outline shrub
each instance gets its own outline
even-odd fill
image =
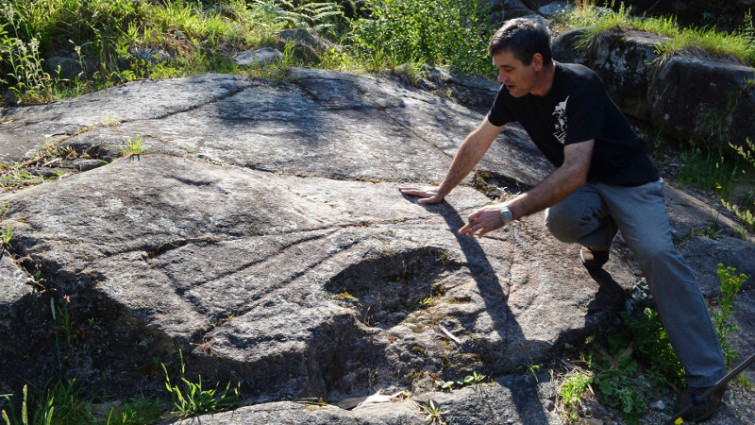
[[[371,13],[369,17],[356,19],[353,23],[353,46],[358,55],[369,58],[378,52],[387,55],[394,64],[411,63],[420,63],[432,65],[447,65],[456,71],[472,74],[490,74],[492,68],[486,54],[487,42],[494,29],[488,23],[488,7],[484,0],[473,0],[462,2],[455,0],[417,0],[413,1],[393,0],[367,0],[367,6]]]

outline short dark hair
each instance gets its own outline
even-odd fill
[[[502,51],[507,50],[512,52],[516,58],[526,65],[530,64],[535,53],[540,53],[543,58],[543,65],[549,65],[552,61],[552,54],[550,45],[550,41],[547,29],[535,20],[524,18],[517,18],[506,21],[495,33],[490,40],[488,47],[488,54],[492,56]]]

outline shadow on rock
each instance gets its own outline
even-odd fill
[[[459,233],[459,229],[464,225],[464,221],[456,210],[444,203],[432,209],[442,215],[446,222],[450,231],[454,234],[466,258],[469,268],[483,298],[490,316],[494,322],[494,326],[504,344],[504,350],[521,351],[526,358],[526,352],[536,352],[544,348],[545,343],[541,341],[527,341],[522,330],[507,303],[507,297],[504,293],[500,282],[492,265],[488,259],[486,253],[474,237],[469,237]],[[542,405],[534,407],[527,397],[521,397],[522,394],[537,394],[537,383],[528,379],[519,380],[514,399],[514,406],[520,418],[528,417],[530,424],[548,424],[548,417]],[[506,369],[513,370],[517,365],[506,365]]]

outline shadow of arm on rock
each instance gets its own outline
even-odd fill
[[[544,354],[550,347],[543,347],[547,343],[540,341],[527,341],[522,330],[508,304],[507,299],[497,275],[484,250],[476,238],[467,236],[459,233],[459,229],[464,225],[464,221],[457,211],[445,201],[441,203],[427,206],[428,211],[441,215],[456,239],[465,257],[470,273],[477,285],[486,307],[503,344],[505,352],[512,353],[508,357],[527,359],[532,352]],[[519,417],[528,417],[528,424],[549,424],[548,418],[543,406],[539,404],[533,408],[533,403],[520,397],[514,397],[514,405]],[[537,386],[535,382],[528,379],[520,380],[521,387],[516,390],[521,394],[537,394]],[[521,365],[505,365],[506,370],[512,371]],[[417,202],[413,198],[407,197],[411,202]]]

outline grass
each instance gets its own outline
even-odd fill
[[[171,78],[209,72],[224,72],[259,76],[260,69],[239,68],[232,59],[237,53],[276,44],[275,32],[289,28],[306,28],[340,42],[343,48],[335,48],[325,51],[313,66],[351,71],[380,71],[406,62],[448,66],[459,71],[489,74],[491,70],[484,51],[487,39],[493,29],[487,26],[484,9],[465,7],[453,0],[442,0],[437,5],[427,0],[412,2],[365,0],[357,8],[364,14],[346,19],[341,5],[336,1],[232,0],[215,7],[188,0],[160,2],[120,0],[81,2],[77,0],[9,0],[0,6],[0,88],[7,92],[5,104],[27,104],[43,103],[102,89],[141,78]],[[81,71],[76,77],[67,79],[57,77],[56,71],[47,69],[43,58],[59,55],[77,58]],[[134,59],[133,51],[140,48],[158,49],[171,53],[172,60],[160,63]],[[284,66],[293,65],[296,61],[288,61]],[[369,8],[371,18],[365,17]]]
[[[706,189],[715,188],[718,195],[724,199],[728,198],[740,177],[740,173],[743,168],[743,162],[737,158],[726,156],[721,149],[693,145],[681,151],[680,160],[684,165],[675,176],[675,180],[682,185]]]
[[[142,143],[143,137],[137,137],[133,140],[130,136],[125,142],[125,146],[122,146],[121,149],[122,153],[126,156],[138,156],[142,154],[144,150]]]
[[[690,145],[680,151],[679,159],[682,165],[673,177],[674,181],[683,187],[693,188],[713,195],[719,200],[721,207],[737,218],[743,225],[741,233],[746,237],[746,231],[755,232],[755,163],[751,153],[740,148],[737,156],[726,155],[721,147],[701,147],[694,145]],[[751,149],[755,148],[748,139]]]
[[[742,227],[733,229],[746,241],[749,233],[755,232],[755,155],[755,145],[747,138],[748,149],[729,144],[728,149],[724,149],[725,143],[714,146],[690,142],[679,145],[667,140],[657,132],[651,133],[636,128],[639,135],[649,143],[649,153],[666,172],[664,176],[683,188],[694,189],[720,201],[719,210],[723,213],[727,212],[742,223]],[[706,236],[716,239],[724,236],[716,224],[689,236]]]
[[[241,72],[231,58],[237,52],[272,44],[274,32],[296,24],[322,29],[332,26],[340,10],[335,3],[304,2],[299,7],[282,0],[253,1],[231,0],[218,7],[209,7],[193,1],[175,0],[163,3],[123,0],[84,2],[76,0],[43,0],[32,2],[24,0],[9,0],[0,6],[0,84],[10,93],[5,103],[27,104],[42,103],[101,89],[142,78],[168,78],[207,72]],[[82,70],[77,77],[67,80],[51,76],[53,70],[45,70],[43,58],[52,54],[77,55]],[[169,51],[174,59],[169,63],[153,63],[135,60],[131,52],[137,48],[151,48]]]
[[[631,29],[648,32],[668,37],[670,41],[657,45],[658,53],[694,52],[719,57],[735,58],[751,66],[755,66],[755,28],[753,24],[751,15],[747,15],[745,19],[746,24],[737,30],[731,33],[717,31],[714,27],[693,28],[689,27],[679,27],[674,16],[662,18],[648,18],[632,16],[622,3],[617,11],[608,11],[596,7],[594,3],[590,3],[576,9],[562,18],[562,24],[572,27],[588,27],[584,43],[588,44],[593,37],[601,33],[615,29]]]
[[[208,412],[215,412],[232,409],[239,406],[240,395],[237,387],[231,390],[230,381],[223,390],[218,390],[218,382],[214,388],[208,389],[204,388],[200,374],[197,382],[190,381],[185,375],[185,366],[182,352],[179,351],[180,359],[180,380],[176,385],[172,384],[168,371],[164,364],[162,365],[165,375],[165,386],[172,397],[173,401],[174,413],[181,417],[187,417]]]
[[[492,72],[485,51],[487,40],[494,29],[487,23],[485,2],[461,4],[453,0],[404,2],[397,0],[364,0],[355,10],[360,11],[352,18],[346,18],[340,5],[334,1],[232,0],[215,7],[188,0],[161,2],[119,0],[88,2],[73,0],[8,1],[0,6],[0,83],[9,93],[6,103],[30,104],[47,102],[143,78],[168,78],[207,72],[246,73],[232,61],[233,55],[242,51],[275,44],[274,32],[288,28],[307,28],[341,42],[343,49],[324,52],[318,65],[325,68],[376,71],[404,64],[447,66],[460,72],[488,75]],[[684,50],[703,51],[716,56],[733,56],[749,64],[755,63],[755,29],[751,22],[734,33],[717,32],[712,28],[680,28],[673,17],[646,19],[631,16],[622,5],[616,12],[602,13],[590,1],[561,19],[568,26],[592,26],[591,35],[619,27],[653,32],[670,37],[670,42],[658,47],[664,53]],[[76,55],[82,72],[73,79],[58,78],[53,70],[45,70],[44,58],[53,54]],[[138,48],[160,49],[171,53],[173,59],[165,64],[134,60],[132,50]]]
[[[484,382],[487,377],[486,375],[480,374],[474,370],[472,375],[468,375],[461,379],[454,381],[445,381],[439,380],[435,381],[435,386],[439,389],[443,391],[449,391],[471,385],[475,385]]]

